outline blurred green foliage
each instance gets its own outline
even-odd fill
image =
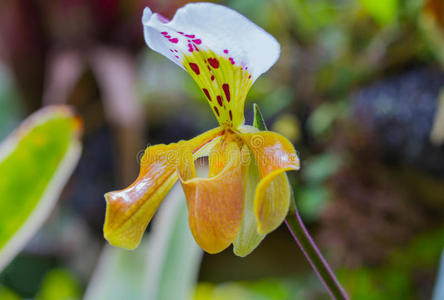
[[[69,271],[61,269],[54,269],[47,273],[42,283],[42,285],[36,297],[36,300],[73,300],[81,298],[81,291],[79,285],[77,281]]]
[[[264,280],[255,282],[245,283],[227,283],[218,285],[207,283],[199,283],[194,293],[193,300],[223,300],[227,299],[244,300],[283,300],[290,299],[290,289],[283,281],[274,279]]]
[[[394,251],[389,262],[385,266],[373,268],[365,267],[354,269],[344,269],[337,272],[338,276],[354,299],[422,299],[426,296],[421,294],[415,285],[416,278],[427,269],[434,268],[441,254],[444,243],[444,231],[442,228],[433,232],[427,233],[414,239],[408,247]],[[430,291],[426,291],[427,296]]]
[[[11,290],[3,286],[0,286],[0,299],[5,300],[20,300],[21,298],[20,296],[15,293]]]
[[[379,23],[386,26],[391,23],[392,23],[396,20],[398,9],[398,0],[359,0],[363,6],[372,17]]]

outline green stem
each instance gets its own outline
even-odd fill
[[[292,235],[321,281],[325,286],[332,298],[335,299],[347,300],[349,299],[346,293],[336,278],[333,272],[319,250],[305,227],[296,207],[293,194],[292,192],[290,210],[285,221]],[[268,130],[258,105],[253,104],[254,116],[253,126],[262,131]]]
[[[341,286],[327,262],[322,255],[305,227],[294,202],[294,197],[292,197],[290,210],[285,222],[293,237],[296,241],[307,259],[321,281],[327,289],[332,299],[341,299],[348,300],[349,298],[345,291]]]

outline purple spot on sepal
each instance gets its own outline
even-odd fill
[[[200,70],[197,64],[195,63],[191,63],[193,62],[189,63],[189,65],[193,71],[194,71],[196,75],[199,75],[200,74]]]
[[[211,66],[216,69],[219,68],[219,61],[215,58],[208,58],[208,61]]]
[[[228,102],[230,102],[231,97],[230,96],[230,92],[229,85],[226,83],[224,83],[222,87],[224,91],[227,101]]]
[[[223,107],[222,97],[219,95],[217,95],[217,101],[220,107]]]
[[[208,90],[205,88],[203,88],[203,92],[204,92],[209,101],[212,101],[211,97]]]

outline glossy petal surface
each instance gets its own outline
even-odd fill
[[[277,133],[265,131],[243,134],[242,137],[250,148],[256,160],[261,178],[261,180],[256,189],[254,204],[254,211],[257,223],[257,229],[259,234],[266,234],[277,228],[282,222],[287,215],[290,201],[290,188],[285,171],[294,170],[299,170],[299,160],[292,144],[285,138]]]
[[[179,168],[179,172],[183,189],[187,200],[190,227],[196,241],[202,249],[209,253],[217,253],[228,247],[232,242],[238,233],[242,221],[244,188],[246,167],[241,165],[241,151],[239,147],[235,142],[223,143],[221,152],[223,156],[220,161],[226,162],[224,168],[216,176],[208,178],[197,178],[192,155],[190,151],[186,151],[189,157],[180,161]]]
[[[184,141],[167,145],[158,145],[147,148],[141,162],[141,167],[139,175],[135,182],[127,188],[119,191],[111,192],[106,194],[107,206],[106,217],[104,227],[104,234],[109,243],[115,246],[128,249],[133,249],[137,247],[148,224],[161,202],[177,180],[176,166],[180,158],[178,150],[186,143],[194,154],[204,149],[206,145],[210,143],[221,134],[221,130],[218,128],[207,132],[187,142]]]

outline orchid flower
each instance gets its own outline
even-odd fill
[[[145,40],[150,48],[168,58],[191,75],[202,91],[202,96],[206,99],[219,123],[219,127],[208,131],[190,140],[176,143],[151,146],[146,149],[141,162],[140,172],[135,182],[125,189],[106,193],[107,208],[104,229],[105,238],[114,246],[130,249],[137,247],[148,224],[160,204],[177,180],[181,183],[187,203],[189,224],[192,233],[199,246],[208,253],[218,253],[232,244],[235,255],[245,256],[255,249],[265,236],[279,226],[285,218],[289,210],[291,190],[285,171],[299,170],[299,160],[292,144],[284,137],[274,132],[262,131],[244,124],[244,107],[247,94],[254,81],[275,63],[280,53],[280,45],[271,35],[240,14],[226,7],[210,3],[193,3],[180,8],[171,21],[146,8],[142,18]],[[196,176],[195,159],[208,156],[209,168],[208,178]]]

